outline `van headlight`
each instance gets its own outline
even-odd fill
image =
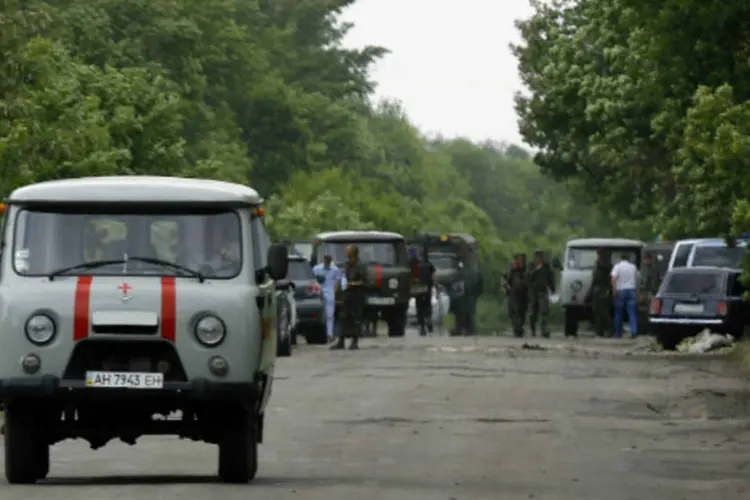
[[[214,316],[205,316],[197,322],[195,329],[195,335],[198,341],[205,346],[212,347],[219,345],[224,339],[226,335],[226,329],[224,323],[218,318]]]
[[[49,316],[42,314],[38,314],[30,317],[27,321],[25,327],[25,333],[30,342],[36,345],[40,346],[48,344],[53,340],[56,333],[56,326],[54,322]]]

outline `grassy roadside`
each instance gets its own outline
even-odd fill
[[[746,340],[737,344],[732,352],[731,356],[740,366],[746,372],[750,373],[750,341]]]

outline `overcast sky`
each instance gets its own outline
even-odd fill
[[[425,133],[439,133],[448,137],[461,136],[476,140],[490,139],[520,142],[513,105],[513,93],[521,88],[515,60],[508,47],[510,42],[517,42],[519,38],[513,24],[514,19],[530,16],[531,10],[527,0],[465,0],[458,2],[443,0],[359,0],[345,13],[344,19],[355,24],[346,42],[348,46],[379,45],[388,48],[392,52],[374,68],[373,76],[378,85],[377,96],[395,98],[402,101],[412,121]]]

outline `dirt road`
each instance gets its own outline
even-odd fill
[[[510,499],[589,500],[747,500],[750,496],[750,409],[749,382],[737,378],[720,358],[670,359],[655,355],[627,355],[630,343],[585,339],[573,342],[555,339],[541,343],[546,350],[521,349],[522,341],[507,339],[453,339],[442,337],[366,340],[359,352],[331,352],[323,348],[301,346],[290,359],[280,359],[258,479],[250,486],[228,486],[215,482],[216,450],[212,446],[163,438],[143,439],[136,448],[115,442],[94,453],[82,442],[67,442],[53,448],[51,479],[34,487],[15,487],[0,481],[0,497],[4,500],[139,500],[182,499],[429,500]]]

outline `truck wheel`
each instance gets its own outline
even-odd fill
[[[278,327],[277,357],[288,357],[292,355],[290,323],[290,316],[289,307],[285,300],[281,300],[279,307],[278,316],[279,319],[277,329]]]
[[[240,484],[247,483],[256,477],[258,465],[257,423],[254,419],[248,422],[238,422],[229,430],[225,431],[219,443],[219,461],[218,474],[221,482]]]
[[[316,325],[308,328],[305,332],[305,337],[307,344],[312,345],[324,345],[328,343],[328,340],[325,325]]]
[[[680,343],[685,337],[685,336],[679,334],[678,330],[671,328],[666,328],[662,326],[657,326],[653,325],[652,331],[657,342],[664,350],[670,351],[674,351]]]
[[[37,480],[46,478],[49,471],[49,444],[44,441],[43,426],[39,421],[38,414],[32,410],[28,410],[20,403],[11,403],[5,409],[5,418],[4,423],[5,429],[5,473],[7,481],[11,484],[34,484]]]
[[[573,307],[567,307],[564,311],[564,333],[566,337],[570,336],[577,337],[578,333],[578,324],[579,320],[578,316],[578,311]]]
[[[405,335],[406,323],[406,313],[403,309],[398,309],[389,315],[387,323],[388,325],[388,337],[402,337]]]

